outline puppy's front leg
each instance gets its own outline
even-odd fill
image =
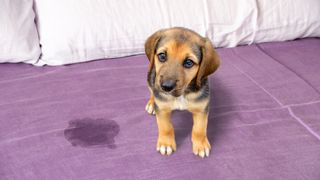
[[[171,155],[173,151],[176,151],[176,145],[175,140],[174,129],[171,122],[171,110],[160,110],[160,109],[156,111],[156,116],[158,128],[158,133],[157,151],[158,151],[163,155]]]
[[[153,91],[149,91],[151,92],[150,98],[146,106],[146,108],[145,108],[148,113],[152,115],[155,115],[155,107],[154,96],[152,92]]]
[[[207,138],[207,129],[208,117],[208,113],[206,112],[193,112],[193,122],[192,135],[193,153],[196,155],[198,155],[203,158],[203,157],[207,156],[208,158],[210,151],[211,147],[209,142]]]

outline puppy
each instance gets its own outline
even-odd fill
[[[210,94],[209,86],[207,76],[216,71],[220,63],[219,57],[209,39],[202,37],[198,34],[186,28],[171,28],[157,31],[146,40],[145,45],[145,52],[150,62],[148,74],[148,86],[151,93],[150,99],[146,106],[146,111],[150,114],[156,114],[158,129],[158,139],[156,149],[163,155],[171,155],[176,148],[174,129],[171,122],[171,114],[173,110],[187,110],[192,113],[193,117],[192,139],[193,149],[193,153],[201,157],[209,156],[211,147],[207,137],[207,129]]]

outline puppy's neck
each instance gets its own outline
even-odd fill
[[[174,97],[173,100],[173,109],[178,110],[186,110],[187,108],[188,100],[182,95],[178,97]]]

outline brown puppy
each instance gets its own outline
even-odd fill
[[[218,67],[220,63],[219,58],[212,45],[209,39],[201,37],[200,35],[188,29],[182,28],[171,28],[161,30],[156,32],[148,38],[145,44],[145,51],[150,63],[148,75],[148,84],[151,95],[150,99],[146,107],[147,112],[151,114],[155,114],[157,120],[159,135],[158,134],[157,150],[163,155],[170,155],[176,148],[174,129],[171,122],[171,112],[174,110],[187,110],[191,112],[193,116],[192,141],[193,145],[193,153],[202,157],[209,156],[211,147],[206,134],[210,94],[207,76],[213,73]]]

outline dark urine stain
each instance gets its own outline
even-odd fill
[[[84,118],[86,119],[79,119],[73,120],[69,122],[69,126],[68,128],[64,130],[64,135],[67,140],[74,146],[87,147],[107,147],[111,149],[115,149],[116,147],[114,138],[115,138],[120,131],[120,127],[114,120],[96,119]]]

